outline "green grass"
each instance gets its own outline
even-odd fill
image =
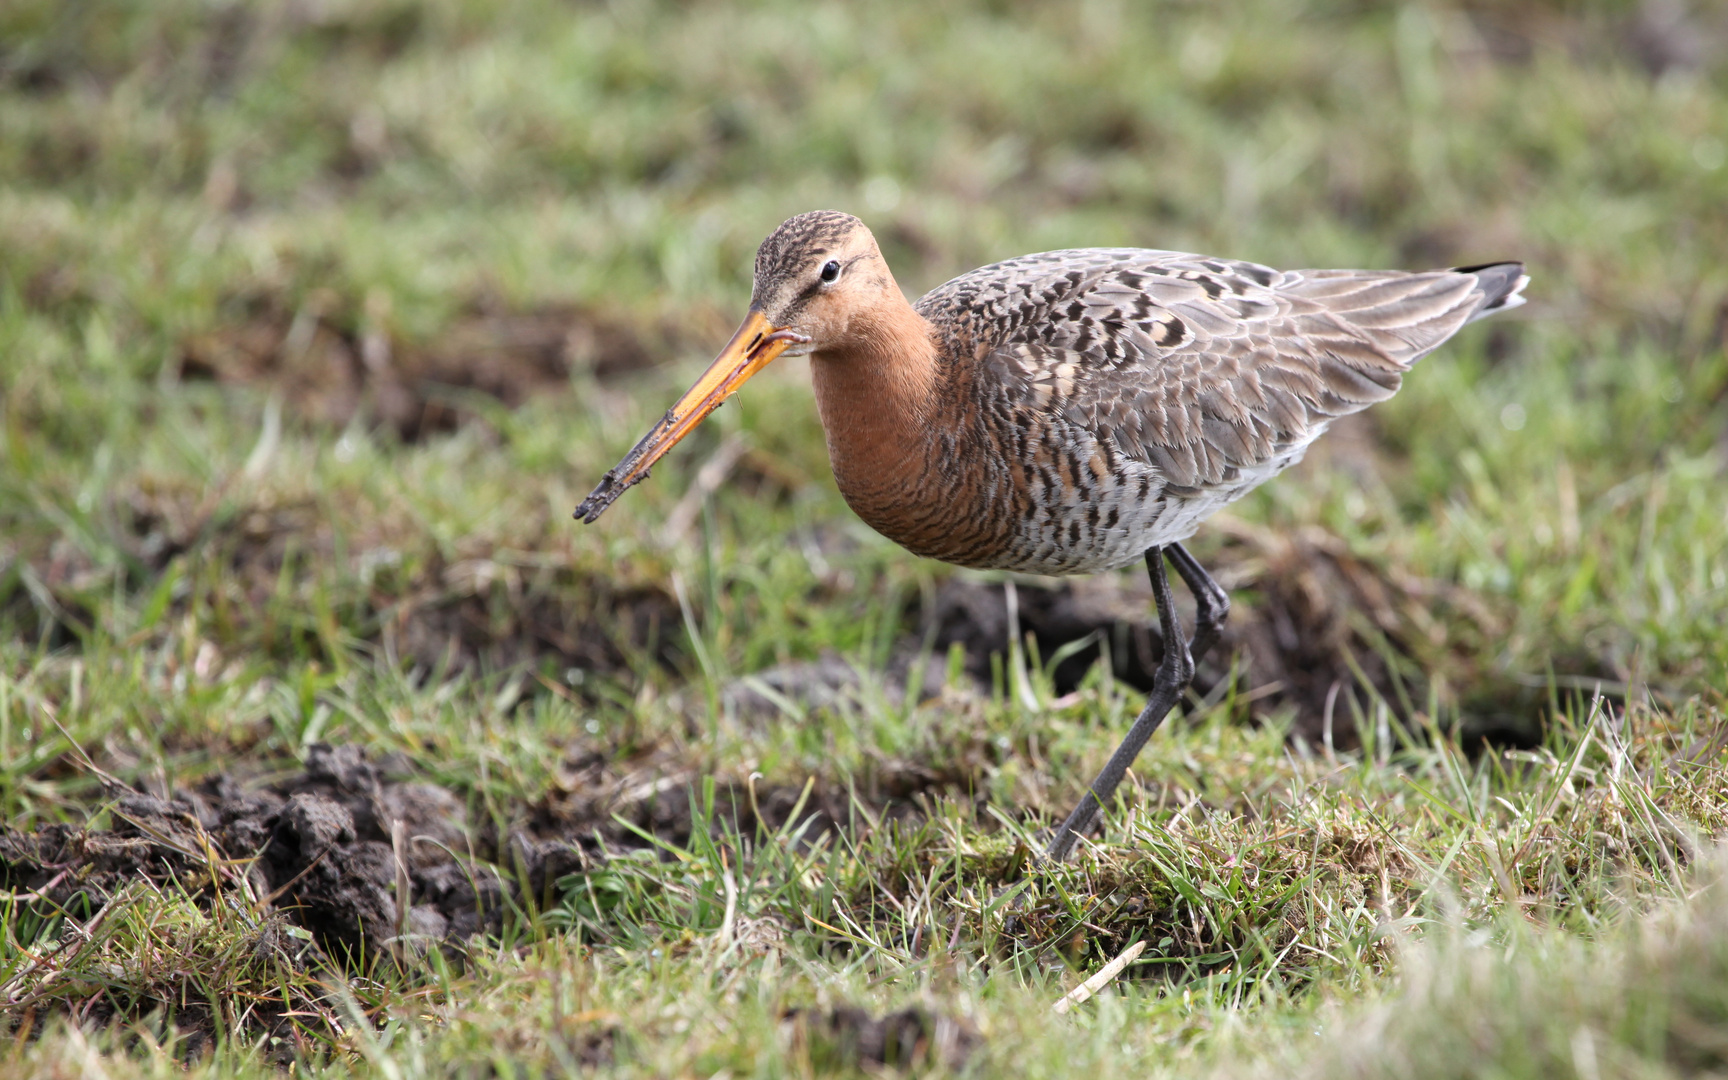
[[[615,828],[605,856],[450,962],[306,966],[292,916],[264,909],[208,851],[175,886],[139,881],[96,911],[54,911],[10,881],[0,905],[0,1074],[324,1071],[373,1075],[564,1073],[799,1075],[856,1071],[832,1010],[919,1008],[978,1039],[966,1069],[1005,1076],[1114,1071],[1400,1075],[1683,1075],[1722,1069],[1724,712],[1728,675],[1727,353],[1728,71],[1701,10],[1699,66],[1641,68],[1632,5],[1040,4],[275,4],[184,3],[11,3],[0,16],[0,813],[14,830],[118,822],[105,776],[159,794],[223,771],[262,782],[294,771],[316,741],[357,744],[454,793],[497,836],[663,776],[693,797],[695,827],[649,841]],[[1324,580],[1273,569],[1292,536],[1348,560],[1383,600],[1331,603],[1348,662],[1394,673],[1339,689],[1330,748],[1310,706],[1243,669],[1232,693],[1194,703],[1150,744],[1104,834],[1072,867],[1040,868],[1026,858],[1112,748],[1139,699],[1101,667],[1064,698],[1044,670],[905,703],[882,671],[949,570],[904,554],[853,518],[833,487],[803,370],[770,370],[593,528],[568,513],[722,341],[745,304],[753,246],[784,216],[823,205],[860,213],[911,293],[985,261],[1049,247],[1142,243],[1298,266],[1427,266],[1525,258],[1532,304],[1446,345],[1386,404],[1197,539],[1249,618]],[[723,704],[739,678],[836,653],[873,673],[842,702],[768,719]],[[793,800],[807,780],[840,827],[822,838],[731,822],[747,792]],[[1135,940],[1149,948],[1115,988],[1058,1020],[1048,1005]],[[724,482],[691,496],[700,462],[724,447],[741,451]],[[1519,731],[1524,748],[1483,748],[1480,730]]]

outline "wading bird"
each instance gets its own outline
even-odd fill
[[[1519,305],[1527,278],[1516,261],[1429,272],[1337,270],[1278,271],[1256,264],[1160,250],[1080,249],[1029,255],[975,269],[908,303],[865,224],[844,212],[818,211],[790,218],[757,251],[749,314],[712,365],[574,511],[590,524],[725,399],[779,355],[807,355],[835,478],[847,502],[866,523],[916,554],[964,566],[1056,575],[1104,571],[1145,559],[1165,645],[1146,708],[1047,849],[1060,861],[1113,793],[1139,751],[1189,684],[1196,663],[1216,642],[1229,607],[1228,595],[1181,545],[1205,518],[1293,464],[1333,420],[1392,396],[1408,368],[1472,320]],[[1186,642],[1163,567],[1166,557],[1197,600],[1196,629]]]

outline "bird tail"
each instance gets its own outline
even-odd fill
[[[1467,322],[1471,322],[1522,305],[1526,302],[1522,292],[1529,282],[1522,263],[1511,261],[1456,268],[1454,272],[1470,274],[1477,278],[1482,301]]]

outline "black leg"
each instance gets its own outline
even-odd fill
[[[1207,572],[1179,542],[1168,546],[1165,552],[1176,571],[1196,600],[1196,630],[1189,647],[1192,660],[1196,666],[1217,642],[1231,606],[1228,594]]]
[[[1104,803],[1113,795],[1137,755],[1187,688],[1194,671],[1194,663],[1177,614],[1163,563],[1165,551],[1170,551],[1179,572],[1192,587],[1183,559],[1214,589],[1218,588],[1177,544],[1168,549],[1152,548],[1145,556],[1161,624],[1163,657],[1145,708],[1081,801],[1054,836],[1046,856],[1057,863],[1066,859],[1079,833],[1089,826]],[[1210,595],[1199,601],[1205,609],[1217,610],[1216,597]],[[1211,621],[1212,639],[1216,638],[1221,615]]]

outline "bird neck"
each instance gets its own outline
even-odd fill
[[[931,326],[893,288],[881,304],[850,318],[844,342],[813,354],[811,367],[814,389],[837,482],[850,504],[870,523],[905,498],[907,477],[919,475],[933,445],[942,374]]]

